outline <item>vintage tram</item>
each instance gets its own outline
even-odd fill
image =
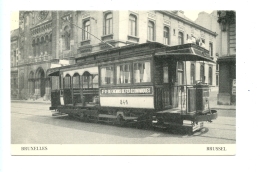
[[[210,109],[209,98],[209,85],[200,82],[194,85],[178,84],[178,80],[186,78],[182,76],[178,76],[177,67],[178,63],[188,61],[212,61],[207,50],[194,44],[187,44],[175,46],[166,46],[162,44],[154,42],[113,48],[95,53],[90,53],[85,56],[75,59],[77,64],[50,69],[49,75],[52,79],[51,105],[50,110],[56,110],[67,115],[90,121],[100,121],[107,122],[119,125],[134,124],[140,127],[181,128],[193,132],[202,128],[205,121],[211,121],[217,118],[217,111]]]

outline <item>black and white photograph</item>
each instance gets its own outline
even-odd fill
[[[16,18],[17,27],[10,31],[11,47],[10,51],[11,75],[11,145],[41,144],[43,146],[19,146],[20,152],[29,153],[36,149],[39,154],[46,152],[49,148],[48,144],[169,144],[190,144],[209,144],[204,147],[206,154],[219,153],[235,154],[228,145],[236,145],[236,11],[232,10],[193,11],[175,10],[75,10],[47,10],[39,11],[35,10],[25,11],[20,10],[13,13]],[[115,153],[126,155],[129,151]],[[155,154],[163,155],[164,151]],[[193,14],[193,19],[189,18],[190,14]],[[138,151],[138,156],[143,153]]]
[[[1,144],[0,171],[132,171],[231,171],[244,170],[255,171],[257,164],[258,147],[259,143],[258,134],[258,77],[254,76],[258,68],[257,41],[258,26],[257,21],[258,11],[254,2],[222,1],[207,1],[203,0],[193,1],[120,1],[116,0],[76,1],[30,1],[2,0],[0,6],[1,28],[1,64]]]

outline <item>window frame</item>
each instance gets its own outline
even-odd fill
[[[132,70],[133,80],[133,85],[140,85],[145,84],[152,83],[152,61],[149,59],[145,60],[143,60],[136,62],[133,61],[132,63],[132,67],[133,71]],[[134,82],[135,78],[134,73],[134,64],[137,63],[146,63],[144,62],[149,62],[150,64],[150,81],[146,82],[140,82],[138,83]]]
[[[100,86],[111,86],[115,85],[115,64],[112,64],[108,65],[100,66],[99,69],[100,73],[99,71],[100,77],[99,82]],[[113,67],[113,72],[112,70],[113,76],[112,82],[113,80],[113,82],[109,84],[103,84],[102,81],[102,68],[107,68],[108,67]]]
[[[183,31],[179,31],[178,34],[178,45],[179,45],[183,45],[184,43],[184,35]],[[181,44],[180,44],[180,40],[181,40]],[[180,35],[181,35],[181,36],[180,37]],[[180,38],[181,38],[182,39],[180,39]]]
[[[115,69],[114,67],[115,73],[115,77],[116,81],[115,84],[118,85],[129,85],[133,84],[133,62],[123,62],[125,63],[121,63],[115,64]],[[118,81],[119,77],[118,79],[117,67],[121,65],[129,65],[130,79],[130,83],[118,83]]]
[[[91,36],[89,33],[91,33],[91,22],[90,18],[86,18],[88,19],[84,19],[82,24],[84,29],[82,35],[82,41],[85,41],[90,40]],[[89,25],[87,25],[88,27],[87,28],[89,29],[86,30],[86,23],[89,22]],[[87,31],[89,32],[86,32]]]
[[[163,29],[163,43],[166,45],[170,45],[170,28],[168,26],[164,26]],[[165,37],[165,28],[168,32],[167,33],[168,35],[169,36]],[[167,43],[166,41],[167,39]]]
[[[66,74],[64,78],[63,76],[63,89],[72,89],[72,82],[71,84],[72,80],[71,82],[72,78],[72,75],[71,77],[68,73],[67,76]],[[69,78],[69,87],[65,87],[67,86],[66,83],[66,78]]]
[[[111,11],[104,13],[104,28],[103,35],[108,35],[113,34],[113,15],[112,11]],[[107,29],[107,21],[109,21],[109,28],[107,32]],[[108,18],[109,15],[111,15],[111,18]],[[110,29],[111,26],[111,31]]]
[[[213,57],[213,42],[209,42],[209,53],[210,57]]]
[[[185,74],[184,76],[185,72],[184,74],[185,70],[185,66],[183,65],[185,65],[182,61],[178,61],[177,64],[177,77],[178,85],[185,85],[183,84],[185,84],[184,80]],[[181,84],[180,84],[179,75],[180,73],[182,75]],[[179,64],[182,64],[182,69],[179,68]]]
[[[155,26],[155,21],[153,21],[149,19],[148,21],[147,30],[147,37],[148,41],[155,41],[156,40],[155,37],[155,28],[156,24]],[[150,39],[150,28],[154,29],[153,30],[152,39]],[[152,23],[153,25],[153,27],[150,27],[149,24]]]
[[[99,66],[99,85],[102,87],[119,86],[129,86],[142,85],[151,84],[153,82],[152,73],[153,73],[152,68],[152,60],[150,59],[143,59],[137,62],[136,62],[132,60],[123,62],[119,62],[115,64],[113,64],[103,65]],[[137,63],[146,63],[144,62],[149,62],[150,64],[150,81],[148,82],[142,82],[138,83],[134,82],[134,64]],[[117,74],[116,67],[122,64],[130,64],[130,73],[131,83],[126,83],[118,84],[117,81]],[[107,67],[112,67],[114,68],[113,73],[113,84],[102,84],[101,79],[102,81],[102,71],[101,73],[102,68],[106,68]]]
[[[213,85],[213,66],[209,65],[208,70],[208,85]],[[210,69],[211,69],[211,70],[210,71]],[[210,74],[211,74],[211,75],[210,76]]]
[[[130,12],[129,17],[128,27],[129,29],[128,34],[131,36],[137,37],[138,36],[137,29],[137,18],[138,20],[137,16],[131,13]],[[134,27],[134,34],[132,34],[133,32],[132,28],[133,30],[132,24],[134,23],[135,24]],[[131,20],[131,15],[135,20],[136,21]]]
[[[200,64],[200,80],[202,83],[205,83],[205,65],[204,64]],[[203,76],[202,76],[203,73]],[[202,71],[204,71],[202,72]],[[203,70],[202,70],[203,69]]]
[[[191,63],[190,66],[190,83],[191,85],[195,85],[196,83],[196,64],[195,63]],[[192,64],[194,67],[194,73],[192,70]],[[191,77],[194,75],[193,80]],[[192,81],[192,82],[191,83],[191,81]]]

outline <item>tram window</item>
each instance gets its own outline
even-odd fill
[[[131,83],[131,65],[129,64],[119,64],[121,65],[117,65],[116,68],[117,74],[116,72],[117,80],[117,84],[126,84]]]
[[[184,66],[183,62],[178,62],[178,85],[183,85],[184,83]]]
[[[64,78],[64,86],[65,90],[66,88],[70,88],[70,81],[71,77],[68,75],[67,74]]]
[[[139,63],[134,63],[134,83],[138,83],[151,82],[151,77],[150,66],[150,62],[137,62]]]
[[[93,75],[93,88],[98,88],[98,75]]]
[[[114,67],[112,66],[108,66],[110,67],[101,67],[101,84],[104,85],[109,85],[113,84],[114,76]]]
[[[79,74],[75,74],[73,77],[73,88],[80,88],[80,78]]]
[[[93,81],[92,75],[83,75],[83,88],[92,88],[93,86],[92,79]]]
[[[163,82],[165,83],[169,83],[168,69],[168,66],[164,66],[166,67],[163,67]]]
[[[59,89],[59,76],[52,76],[51,78],[52,88],[51,86],[52,90],[56,90]]]

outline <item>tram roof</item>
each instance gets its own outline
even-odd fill
[[[172,46],[159,49],[158,48],[155,52],[155,56],[158,57],[162,57],[171,58],[178,61],[206,61],[215,63],[212,57],[210,57],[209,52],[209,51],[195,44],[184,44],[182,45]]]
[[[82,57],[76,59],[77,63],[72,65],[64,66],[60,67],[52,68],[48,70],[48,75],[51,76],[59,76],[61,70],[71,68],[73,68],[77,66],[83,65],[87,63],[91,64],[95,63],[98,61],[106,60],[104,61],[115,59],[115,57],[119,57],[120,56],[125,57],[129,57],[137,55],[141,55],[150,54],[156,56],[154,57],[163,58],[170,58],[179,61],[207,61],[215,63],[209,54],[209,51],[195,44],[186,44],[174,46],[169,46],[156,42],[150,42],[148,43],[131,45],[122,47],[118,47],[107,50],[105,50],[98,52],[94,52]],[[82,61],[83,63],[80,62]]]

